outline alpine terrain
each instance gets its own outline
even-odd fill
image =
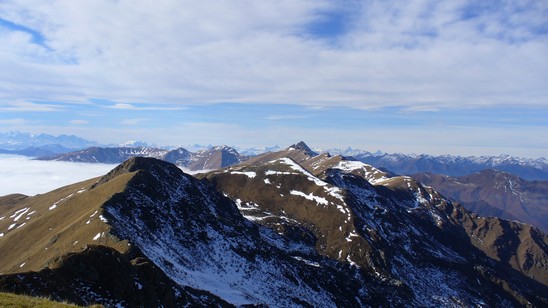
[[[218,146],[208,149],[191,152],[183,148],[178,148],[173,150],[169,150],[151,147],[136,146],[138,147],[93,147],[71,152],[37,158],[41,160],[68,161],[73,162],[98,163],[105,163],[110,164],[117,163],[121,163],[133,157],[151,157],[167,161],[190,170],[207,170],[216,169],[232,165],[246,160],[248,157],[240,154],[233,148],[226,146]]]
[[[548,232],[548,181],[527,181],[510,173],[489,169],[467,176],[455,177],[427,173],[411,175],[413,178],[422,183],[431,186],[444,195],[458,202],[468,209],[482,216],[495,216],[510,220],[516,220],[536,226],[545,232]]]
[[[238,164],[192,177],[171,163],[154,158],[132,157],[104,176],[64,187],[37,196],[10,195],[0,198],[0,292],[47,296],[55,300],[66,300],[83,305],[98,303],[110,307],[240,306],[244,305],[336,307],[393,306],[548,306],[548,236],[538,229],[526,224],[478,216],[407,176],[395,176],[358,161],[327,154],[318,154],[301,142],[284,150],[260,155]]]
[[[466,157],[447,155],[435,156],[424,154],[417,155],[377,153],[350,151],[351,155],[362,162],[400,174],[411,175],[417,173],[427,173],[442,174],[452,176],[463,176],[489,169],[507,172],[518,176],[527,180],[548,180],[548,163],[545,158],[531,159],[514,157],[507,155],[496,156]]]

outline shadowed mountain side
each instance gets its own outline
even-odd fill
[[[85,247],[80,251],[69,253],[51,260],[44,269],[36,272],[26,272],[14,274],[0,275],[0,289],[6,292],[46,297],[60,301],[68,301],[81,305],[88,305],[99,303],[107,307],[115,307],[119,306],[128,307],[174,307],[183,305],[228,307],[230,305],[212,294],[186,287],[179,287],[148,259],[134,248],[123,254],[107,246],[95,246],[91,245]]]
[[[432,174],[417,174],[412,176],[417,180],[432,187],[448,197],[460,203],[468,209],[473,211],[482,216],[494,216],[509,220],[516,220],[536,226],[546,233],[548,229],[548,181],[527,181],[508,173],[494,170],[485,170],[468,176],[454,177]]]

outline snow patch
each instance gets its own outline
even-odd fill
[[[297,256],[293,256],[293,258],[299,261],[303,262],[308,265],[311,266],[317,267],[321,267],[319,263],[305,259],[301,257]]]
[[[254,178],[256,177],[256,173],[254,172],[247,172],[235,171],[231,171],[231,174],[239,174],[244,175],[250,178]]]
[[[371,166],[360,161],[341,161],[334,167],[346,173],[348,173],[359,170],[364,172],[364,178],[373,185],[380,183],[390,178],[384,176],[387,174],[380,170]]]
[[[50,205],[49,210],[53,210],[53,209],[57,208],[58,205],[62,202],[68,199],[74,195],[72,193],[66,197],[61,199],[56,202],[51,206]]]
[[[267,170],[265,173],[266,176],[271,175],[299,175],[299,173],[291,172],[284,171],[286,172],[279,171]]]
[[[103,233],[99,232],[93,239],[94,241],[97,240],[103,236],[104,232]]]
[[[25,213],[29,211],[30,208],[24,208],[17,211],[12,215],[9,217],[14,219],[12,220],[15,222],[19,220]]]
[[[346,260],[350,263],[351,266],[360,267],[352,260],[351,260],[350,256],[347,256]]]
[[[308,200],[315,201],[319,204],[327,205],[328,203],[328,202],[325,198],[313,195],[312,193],[308,194],[308,195],[300,191],[292,190],[290,192],[291,195],[294,195],[303,197]]]

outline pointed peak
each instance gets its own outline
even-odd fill
[[[292,145],[287,149],[290,150],[300,150],[306,152],[304,153],[311,156],[315,156],[319,154],[315,152],[305,143],[306,142],[301,141],[297,143]]]
[[[213,150],[224,151],[229,152],[235,152],[237,153],[236,149],[232,147],[226,145],[222,145],[220,146],[216,146],[210,150]]]

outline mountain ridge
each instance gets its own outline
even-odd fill
[[[221,191],[233,199],[247,218],[287,234],[306,234],[305,238],[317,238],[316,249],[332,258],[354,262],[352,251],[382,251],[395,253],[395,259],[384,265],[396,262],[402,269],[403,279],[425,292],[429,289],[441,291],[440,286],[417,281],[403,273],[418,271],[411,264],[415,262],[411,256],[399,256],[392,248],[384,251],[383,246],[391,246],[388,242],[410,241],[402,231],[414,226],[408,231],[410,235],[420,230],[428,231],[435,240],[424,238],[420,244],[406,244],[425,255],[423,245],[435,247],[454,247],[442,249],[443,255],[448,254],[457,264],[463,251],[479,251],[467,257],[477,261],[484,253],[492,260],[498,260],[501,268],[513,267],[506,275],[514,276],[514,271],[528,271],[530,265],[499,257],[510,252],[500,252],[494,242],[500,242],[503,238],[495,236],[484,246],[485,234],[478,231],[479,226],[491,225],[498,226],[500,220],[481,218],[446,200],[436,192],[415,182],[410,177],[394,176],[359,162],[346,160],[341,156],[320,155],[313,157],[305,155],[303,151],[288,150],[277,153],[269,153],[255,157],[248,161],[207,175]],[[349,203],[335,206],[343,213],[355,207],[355,221],[358,225],[349,229],[341,229],[343,242],[352,242],[354,236],[380,240],[377,245],[366,244],[354,249],[341,247],[329,250],[330,245],[336,245],[340,240],[331,241],[318,224],[330,223],[324,219],[295,226],[288,222],[298,219],[303,207],[302,202],[309,202],[311,210],[317,206],[324,207],[337,202],[327,191],[328,183],[344,189],[349,195]],[[536,239],[536,252],[546,255],[546,236],[533,228]],[[362,263],[361,266],[375,270],[386,258],[381,254],[374,258],[366,257],[372,264]],[[535,275],[546,285],[546,269],[541,258],[531,262],[542,268]],[[309,188],[294,186],[309,182],[320,183]],[[384,215],[390,215],[391,219],[380,219],[384,223],[369,225]],[[275,181],[275,177],[299,177],[303,180],[286,178],[283,182]],[[436,262],[441,262],[438,256],[421,257]],[[465,248],[472,239],[479,236],[472,247]],[[435,206],[427,205],[437,200],[443,201]],[[447,229],[441,239],[439,229]],[[284,183],[291,183],[291,188],[284,189]],[[407,222],[396,222],[407,215]],[[521,228],[519,224],[511,223],[512,228]],[[517,248],[511,248],[511,254],[517,254]],[[277,169],[280,163],[290,166]],[[426,212],[422,207],[426,204],[430,210]],[[458,249],[459,253],[449,253],[452,249]],[[313,225],[312,230],[305,227],[309,223]],[[293,163],[301,163],[303,167],[296,167]],[[391,210],[384,205],[393,203]],[[395,204],[408,204],[402,208]],[[292,161],[283,160],[288,155]],[[335,210],[329,217],[336,217]],[[473,221],[465,227],[460,225]],[[498,231],[500,235],[509,231]],[[460,242],[462,247],[453,245]],[[320,240],[327,237],[326,243]],[[444,236],[454,239],[448,241]],[[309,217],[316,216],[310,212]],[[447,264],[448,268],[456,266]],[[313,233],[312,237],[306,230]],[[513,292],[507,287],[507,292]],[[376,248],[371,250],[367,246]],[[368,215],[362,214],[371,211]]]
[[[139,147],[112,147],[108,148],[100,147],[93,147],[81,150],[50,156],[37,158],[38,160],[55,161],[83,162],[90,163],[100,163],[119,164],[134,157],[149,157],[164,160],[193,171],[215,169],[238,163],[247,159],[248,157],[240,154],[233,148],[226,146],[217,146],[207,150],[200,150],[196,152],[190,152],[183,148],[169,150],[158,148],[137,146]]]
[[[411,175],[417,173],[428,172],[453,176],[459,176],[471,174],[486,169],[494,169],[509,172],[528,180],[548,180],[548,162],[546,158],[540,158],[534,159],[517,157],[508,155],[490,156],[467,156],[416,154],[386,153],[379,151],[373,153],[363,150],[350,148],[342,149],[317,149],[313,150],[302,141],[289,147],[299,147],[301,143],[305,145],[308,151],[315,154],[328,152],[334,155],[339,154],[348,157],[352,156],[365,163],[399,174]],[[88,149],[92,147],[104,147],[93,141],[89,141],[76,136],[61,135],[56,137],[48,134],[41,134],[37,135],[18,132],[0,133],[0,153],[22,155],[36,157],[51,157],[58,153],[67,153],[75,150]],[[184,148],[171,146],[167,147],[149,146],[145,141],[129,141],[116,146],[111,145],[106,148],[150,148],[156,151],[189,150]],[[283,150],[278,146],[270,147],[238,148],[241,157],[239,161],[268,152],[276,152]],[[217,147],[211,145],[203,146],[195,144],[188,146],[192,153],[206,152]],[[129,157],[116,159],[113,163],[121,163]],[[97,162],[90,158],[86,158],[85,162]],[[108,163],[113,160],[98,160],[102,163]],[[213,169],[227,165],[223,165],[204,169]],[[198,166],[194,166],[191,170],[197,170]]]
[[[0,198],[0,274],[0,290],[51,295],[84,304],[98,302],[107,305],[190,305],[347,306],[376,306],[533,305],[548,305],[548,269],[546,264],[548,237],[537,228],[495,218],[480,217],[409,177],[395,175],[342,156],[325,154],[312,155],[304,148],[289,147],[285,150],[264,154],[240,163],[193,177],[171,163],[153,158],[133,157],[103,176],[60,188],[49,193],[31,197],[12,195]],[[119,292],[113,292],[113,278],[121,274]],[[76,287],[69,289],[59,284],[63,281]],[[29,236],[34,239],[32,247],[27,245]]]
[[[548,232],[548,198],[546,194],[548,190],[548,181],[528,181],[509,173],[490,169],[486,169],[470,175],[457,177],[453,177],[429,173],[417,174],[411,176],[417,180],[434,188],[446,196],[460,203],[466,208],[475,212],[482,216],[495,216],[510,220],[516,220],[537,226],[544,232]]]
[[[452,176],[459,176],[468,175],[486,169],[493,169],[508,172],[516,175],[528,180],[548,180],[548,163],[546,158],[530,159],[515,157],[507,155],[493,156],[470,156],[466,157],[446,155],[436,156],[425,154],[416,155],[400,154],[389,154],[383,153],[377,154],[365,152],[353,155],[357,159],[365,163],[389,170],[395,173],[409,175],[419,173],[427,172]]]
[[[43,133],[39,134],[33,134],[14,131],[9,132],[0,133],[0,149],[7,150],[14,150],[19,151],[30,148],[40,148],[40,147],[57,145],[61,148],[70,149],[79,149],[97,145],[97,143],[74,135],[61,135],[55,136]]]

